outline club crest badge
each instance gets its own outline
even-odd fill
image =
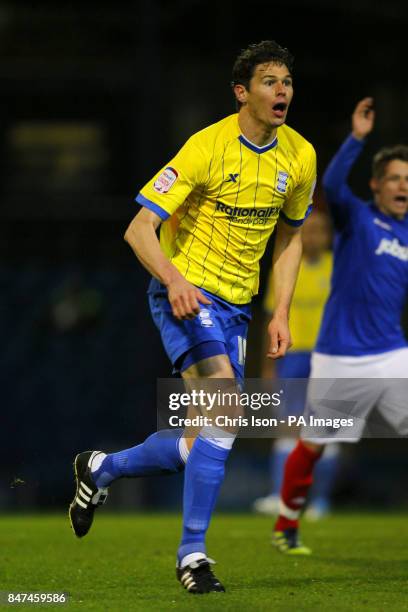
[[[178,176],[177,172],[174,168],[168,167],[157,177],[154,183],[153,187],[156,192],[164,194],[168,192],[177,180]]]
[[[214,327],[214,323],[211,318],[211,314],[209,310],[205,309],[201,309],[199,314],[199,318],[202,326],[205,327]]]
[[[277,185],[277,190],[281,193],[285,193],[287,188],[287,183],[289,176],[289,174],[285,172],[281,171],[278,172]]]

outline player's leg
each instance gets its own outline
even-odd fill
[[[274,527],[272,543],[281,552],[305,555],[310,554],[311,550],[302,545],[298,536],[299,518],[307,499],[307,495],[313,481],[313,470],[324,449],[323,445],[299,440],[293,450],[289,455],[285,465],[283,482],[280,495],[279,508],[279,515]]]
[[[378,402],[377,407],[378,411],[386,422],[401,436],[408,437],[408,411],[407,407],[408,387],[408,348],[398,349],[378,356],[378,362],[376,366],[377,376],[381,379],[383,392]],[[375,435],[382,435],[381,429]],[[390,435],[387,431],[383,435]]]
[[[276,516],[279,511],[279,507],[280,491],[282,486],[285,463],[290,453],[296,444],[297,440],[290,437],[284,437],[273,440],[269,456],[269,471],[270,489],[268,495],[255,499],[253,506],[253,510],[258,513],[271,516]]]
[[[185,441],[182,437],[183,429],[160,431],[152,434],[143,443],[115,453],[107,454],[100,451],[88,451],[81,453],[75,458],[74,467],[76,482],[76,491],[74,499],[69,508],[70,521],[75,534],[79,537],[86,535],[92,525],[95,509],[106,501],[109,486],[116,480],[123,477],[136,477],[176,473],[183,470],[188,452]]]
[[[189,453],[188,442],[181,429],[169,429],[153,433],[143,443],[115,453],[107,454],[100,451],[88,451],[81,453],[75,458],[74,467],[76,482],[76,491],[74,499],[69,508],[69,514],[72,528],[78,537],[82,537],[87,534],[92,524],[96,508],[105,503],[108,493],[108,488],[116,479],[178,473],[183,470]],[[190,352],[199,359],[202,354],[209,354],[215,351],[224,350],[224,345],[220,343],[208,342],[193,348]],[[194,434],[190,434],[192,443]]]
[[[305,517],[309,520],[318,520],[330,512],[332,492],[338,471],[340,444],[328,444],[315,466],[314,477],[310,492],[310,502],[305,512]],[[270,457],[270,466],[271,488],[268,496],[255,500],[253,507],[255,511],[263,514],[275,516],[279,514],[279,508],[280,494],[282,487],[286,461],[297,444],[297,440],[290,438],[280,438],[274,441],[273,448]]]
[[[91,467],[91,473],[95,484],[99,487],[106,487],[119,478],[128,477],[135,477],[175,473],[184,469],[185,442],[182,438],[183,429],[157,431],[149,436],[143,443],[121,451],[107,455],[102,452],[94,458]]]
[[[309,490],[313,481],[313,471],[322,454],[324,445],[342,441],[347,442],[356,442],[360,439],[367,417],[377,400],[381,389],[375,384],[365,385],[363,379],[372,373],[372,364],[353,358],[338,358],[333,356],[314,354],[312,358],[312,369],[308,389],[306,418],[337,419],[351,419],[352,427],[340,427],[327,433],[324,427],[307,427],[302,430],[301,438],[286,462],[284,477],[281,493],[279,516],[274,527],[273,542],[279,551],[291,554],[310,554],[310,550],[300,545],[298,536],[299,518],[304,508]]]
[[[81,538],[88,532],[92,524],[95,510],[100,504],[105,502],[108,492],[107,487],[118,478],[146,476],[160,474],[170,474],[183,470],[188,453],[186,439],[181,436],[182,430],[170,429],[154,433],[142,443],[127,449],[107,455],[100,451],[88,451],[80,454],[75,458],[74,465],[76,484],[76,493],[69,509],[70,522],[76,535]],[[197,361],[200,357],[200,347],[206,343],[205,355],[218,353],[220,344],[219,339],[224,340],[224,336],[216,318],[216,312],[210,320],[212,324],[210,328],[202,326],[199,317],[191,321],[179,321],[174,318],[165,288],[156,282],[155,291],[148,297],[153,318],[161,334],[164,347],[175,369],[180,370],[180,362],[187,361],[192,350]],[[220,348],[224,352],[224,344]]]
[[[294,448],[297,442],[295,430],[290,429],[287,434],[272,442],[269,460],[270,491],[267,496],[256,499],[253,506],[255,511],[263,514],[275,516],[279,513],[279,507],[280,491],[282,486],[285,464],[290,453]],[[276,363],[276,372],[279,379],[308,379],[310,372],[310,352],[295,351],[288,354]],[[299,384],[287,385],[285,407],[279,417],[286,420],[288,416],[301,416],[304,411],[306,396],[306,384]]]
[[[208,426],[201,429],[195,441],[187,431],[186,436],[190,450],[185,470],[183,505],[183,527],[182,536],[177,556],[177,576],[185,588],[192,593],[200,592],[221,591],[225,590],[211,571],[206,551],[205,538],[225,472],[225,464],[235,439],[235,432],[215,426]],[[234,374],[229,358],[226,354],[220,354],[193,364],[182,372],[187,389],[199,391],[203,386],[211,391],[217,389],[237,392]]]
[[[280,491],[282,486],[284,470],[286,461],[290,453],[295,447],[297,440],[285,437],[276,440],[273,445],[273,451],[271,454],[270,465],[271,489],[271,495],[279,499]]]
[[[327,515],[330,511],[332,494],[338,472],[341,444],[334,443],[326,446],[324,451],[320,459],[315,466],[314,479],[310,493],[310,502],[305,512],[305,518],[311,521],[316,521]]]

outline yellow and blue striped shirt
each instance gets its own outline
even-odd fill
[[[231,303],[241,304],[248,303],[258,290],[259,280],[259,261],[279,217],[291,225],[301,225],[309,212],[316,178],[316,158],[313,146],[294,130],[285,125],[278,128],[275,140],[267,146],[258,147],[245,138],[240,131],[237,113],[193,135],[172,160],[143,187],[136,199],[141,204],[156,212],[164,222],[161,227],[160,242],[164,253],[188,281]]]

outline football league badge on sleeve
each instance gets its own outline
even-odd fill
[[[152,187],[159,193],[163,194],[168,192],[177,180],[178,176],[177,172],[174,168],[168,167],[157,177]]]

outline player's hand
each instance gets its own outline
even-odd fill
[[[178,278],[170,282],[167,286],[168,294],[168,298],[172,308],[173,315],[179,320],[186,320],[193,319],[199,314],[200,310],[199,303],[208,305],[212,303],[199,289],[187,281],[181,274]]]
[[[272,319],[268,326],[269,341],[269,345],[267,353],[267,357],[274,360],[283,357],[292,344],[287,316],[275,316]]]
[[[373,98],[367,97],[360,101],[356,106],[352,115],[352,134],[356,139],[361,140],[365,138],[372,130],[374,126],[375,112],[373,107],[374,103]]]

